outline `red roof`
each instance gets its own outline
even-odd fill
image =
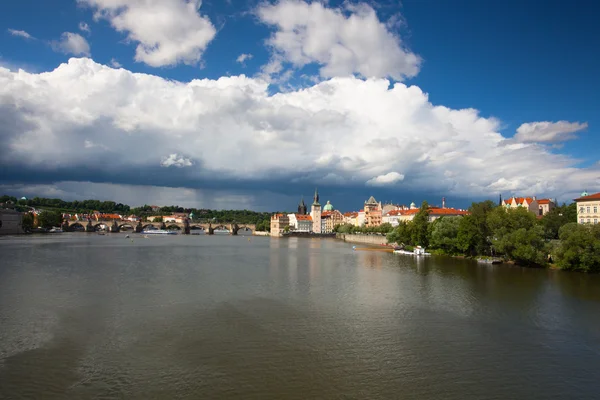
[[[450,208],[431,208],[429,211],[430,215],[466,215],[470,213],[466,210],[462,210]]]
[[[536,201],[539,203],[537,204],[548,204],[553,203],[553,201],[549,199],[540,199]]]
[[[309,215],[297,214],[296,217],[298,221],[312,221],[312,217]]]
[[[505,199],[505,203],[510,204],[512,203],[513,199],[515,200],[517,205],[519,205],[523,204],[525,200],[526,200],[528,204],[530,204],[535,200],[531,197],[513,197],[506,200]]]
[[[600,192],[598,193],[597,193],[582,197],[574,199],[574,201],[585,201],[600,200]]]

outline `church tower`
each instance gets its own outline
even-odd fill
[[[304,201],[303,197],[302,197],[301,201],[298,206],[298,214],[302,215],[306,215],[307,213],[307,207]]]
[[[313,223],[313,230],[312,228],[313,233],[321,233],[321,206],[319,203],[319,197],[317,189],[315,189],[314,200],[311,206],[311,216]]]

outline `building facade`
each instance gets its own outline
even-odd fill
[[[600,220],[600,192],[593,194],[589,195],[587,192],[583,192],[580,198],[574,199],[577,205],[577,219],[578,223],[583,224],[598,224]]]
[[[322,233],[321,216],[321,206],[319,203],[319,197],[317,189],[315,189],[315,192],[312,205],[311,206],[311,213],[310,215],[312,219],[312,232],[318,234]]]
[[[364,213],[365,217],[364,224],[367,227],[371,227],[378,226],[382,224],[382,207],[380,202],[378,203],[372,195],[364,204]]]
[[[282,237],[287,227],[289,228],[289,219],[287,215],[283,214],[275,214],[271,216],[270,227],[271,231],[269,235],[277,237]]]

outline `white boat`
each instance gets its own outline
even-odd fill
[[[432,254],[430,253],[425,252],[425,249],[420,246],[416,246],[412,252],[404,250],[394,250],[395,255],[396,254],[400,254],[416,256],[428,256]]]
[[[140,233],[147,235],[149,234],[170,235],[176,235],[177,233],[178,232],[165,230],[159,229],[154,229],[152,230],[144,230]]]
[[[55,227],[51,228],[48,232],[49,233],[63,233],[63,230],[59,227]]]

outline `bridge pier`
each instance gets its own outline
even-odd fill
[[[88,223],[85,228],[85,232],[91,233],[89,232],[95,232],[95,227],[93,225],[91,220],[88,220]]]
[[[141,233],[143,229],[142,222],[140,221],[138,221],[138,223],[135,228],[135,232],[137,233]]]
[[[112,233],[116,233],[120,232],[120,228],[116,221],[113,221],[113,223],[111,227],[110,228],[110,232]]]

